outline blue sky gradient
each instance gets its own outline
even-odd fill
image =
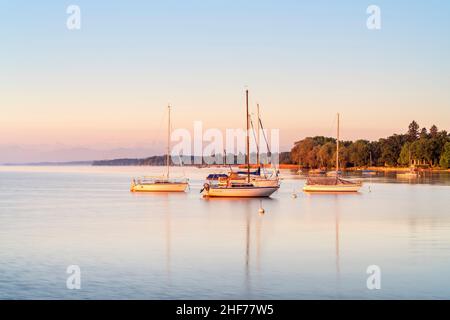
[[[348,139],[363,138],[374,139],[404,130],[413,118],[426,128],[434,124],[443,129],[450,129],[450,2],[446,1],[270,1],[172,1],[8,1],[0,0],[0,106],[3,115],[0,121],[0,145],[56,145],[93,147],[147,147],[157,134],[164,108],[169,102],[174,105],[175,126],[190,128],[194,120],[202,120],[205,127],[231,128],[243,126],[243,93],[247,85],[250,90],[252,104],[261,103],[266,126],[281,129],[281,145],[287,150],[296,139],[316,134],[333,135],[333,120],[336,112],[341,112],[343,120],[343,137]],[[381,8],[382,29],[374,32],[366,28],[366,8],[373,3]],[[81,7],[81,31],[69,31],[66,27],[66,9],[71,3]]]

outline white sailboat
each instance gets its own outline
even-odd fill
[[[168,107],[168,131],[167,144],[166,167],[166,172],[165,176],[161,177],[146,177],[134,178],[132,179],[130,191],[133,192],[185,192],[189,184],[187,179],[182,179],[170,178],[170,142],[171,122],[170,104]]]
[[[377,175],[377,172],[371,169],[364,169],[366,170],[362,170],[362,175]],[[369,168],[372,167],[372,152],[369,152]]]
[[[409,171],[401,173],[397,173],[396,175],[398,179],[414,179],[419,177],[419,175],[415,168],[412,164],[411,154],[411,150],[409,150]]]
[[[280,179],[276,168],[271,168],[271,170],[267,170],[264,165],[261,164],[260,155],[260,130],[262,127],[262,123],[261,119],[260,114],[259,104],[257,104],[257,115],[258,123],[256,135],[255,134],[254,126],[251,120],[251,125],[252,131],[254,135],[257,149],[256,158],[256,171],[250,172],[250,182],[256,186],[261,187],[276,187],[280,185]],[[239,183],[246,182],[247,178],[247,172],[235,172],[231,171],[229,174],[229,177],[232,182]],[[268,145],[267,145],[269,154],[270,152]],[[265,139],[267,144],[267,140],[264,134]]]
[[[358,192],[362,185],[362,183],[345,180],[339,177],[339,118],[339,112],[337,115],[337,135],[336,146],[337,144],[336,153],[336,168],[334,177],[312,177],[308,178],[304,186],[303,190],[306,192]]]
[[[249,125],[250,123],[249,112],[248,89],[246,92],[246,124],[247,128],[246,135],[246,174],[244,177],[232,172],[230,175],[210,175],[204,185],[204,187],[201,191],[205,197],[268,197],[280,188],[277,180],[276,186],[272,181],[264,180],[257,181],[251,177],[250,166],[249,135]]]
[[[257,167],[260,173],[258,176],[252,177],[252,181],[255,185],[260,186],[265,186],[269,187],[271,186],[275,187],[280,185],[280,179],[278,175],[278,171],[275,167],[270,171],[266,170],[265,166],[261,164],[260,150],[261,146],[260,141],[260,130],[262,127],[262,121],[260,115],[260,107],[257,103],[257,130],[256,134],[257,152]],[[267,140],[263,130],[264,138],[267,144]],[[268,144],[267,147],[267,152],[271,153],[269,149]]]
[[[398,179],[415,179],[419,177],[419,173],[417,172],[413,166],[410,166],[409,171],[400,173],[397,173],[396,175]]]

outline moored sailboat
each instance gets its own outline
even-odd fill
[[[336,168],[334,177],[312,177],[308,178],[304,186],[303,190],[306,192],[358,192],[362,185],[363,184],[359,182],[355,182],[347,180],[340,178],[339,161],[339,114],[337,114],[337,128],[336,151]]]
[[[361,171],[362,175],[377,175],[377,171],[370,169],[365,169]],[[369,155],[370,159],[369,160],[369,167],[372,167],[372,152],[370,152]]]
[[[417,172],[413,166],[411,166],[408,172],[398,173],[396,174],[397,178],[402,179],[415,179],[419,177],[419,173]]]
[[[267,170],[266,165],[261,163],[260,133],[260,129],[263,128],[258,103],[257,108],[257,113],[258,123],[256,135],[254,128],[253,121],[250,120],[252,131],[255,137],[256,149],[257,149],[256,158],[256,170],[250,172],[250,182],[256,186],[261,187],[276,187],[280,185],[280,180],[277,168],[273,167]],[[247,172],[241,171],[236,171],[230,170],[228,176],[231,182],[238,183],[247,182]],[[265,133],[262,131],[265,142],[267,146],[267,156],[271,158],[271,152],[267,140]]]
[[[397,178],[402,179],[414,179],[419,177],[419,175],[415,168],[412,164],[411,154],[411,150],[409,150],[409,171],[401,173],[397,173]]]
[[[166,167],[166,174],[162,177],[147,177],[133,178],[131,184],[130,191],[133,192],[185,192],[189,184],[188,179],[181,178],[183,179],[170,178],[170,133],[171,129],[170,122],[170,104],[168,107],[168,133],[167,144]]]
[[[246,90],[246,159],[246,171],[243,176],[232,172],[228,175],[209,175],[201,191],[205,197],[243,197],[247,198],[260,197],[269,197],[276,191],[279,189],[279,184],[277,179],[275,183],[271,180],[252,177],[252,174],[250,168],[249,133],[250,118],[249,117],[249,107],[248,90]]]

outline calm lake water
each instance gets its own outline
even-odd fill
[[[305,180],[288,172],[282,172],[284,180],[281,188],[271,199],[259,200],[203,199],[199,193],[204,178],[212,169],[184,169],[191,180],[190,192],[183,194],[133,194],[129,192],[130,178],[134,175],[158,173],[162,168],[126,167],[0,167],[0,299],[288,299],[351,299],[450,298],[450,176],[446,174],[427,176],[413,183],[390,176],[364,179],[365,184],[360,194],[328,194],[310,195],[300,192]],[[67,269],[68,265],[78,265],[81,270],[81,290],[66,289]],[[381,290],[367,290],[367,268],[372,264],[381,268]],[[261,205],[266,209],[263,216],[257,212]]]

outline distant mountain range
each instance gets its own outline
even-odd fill
[[[89,166],[93,164],[93,161],[71,161],[69,162],[47,162],[17,163],[5,163],[2,165],[7,166]]]
[[[161,166],[166,165],[166,155],[159,156],[155,156],[139,159],[125,158],[121,159],[107,160],[93,161],[92,164],[94,166]],[[183,165],[187,166],[191,165],[196,166],[201,165],[205,165],[208,163],[206,161],[202,161],[202,157],[194,156],[183,156]],[[227,163],[241,164],[245,162],[242,154],[238,156],[229,154],[227,157]],[[281,163],[289,163],[290,159],[289,152],[281,152],[279,158]],[[171,165],[180,165],[180,159],[171,157]],[[250,157],[251,163],[256,163],[256,154],[252,153]],[[267,163],[267,157],[264,153],[261,157],[261,163]]]
[[[144,158],[152,154],[156,154],[160,153],[158,150],[149,148],[125,148],[99,149],[83,147],[72,147],[60,145],[59,146],[39,145],[35,146],[9,145],[0,145],[0,164],[7,164],[11,165],[16,164],[68,164],[73,165],[91,163],[95,160],[100,159],[116,159],[129,157],[132,158]]]
[[[83,165],[106,166],[161,166],[166,164],[166,155],[147,156],[158,152],[152,149],[134,148],[121,148],[101,150],[88,148],[62,146],[58,147],[42,145],[43,146],[28,146],[0,145],[0,164],[9,166],[18,165],[57,166],[75,166]],[[207,164],[199,157],[190,156],[190,162],[192,165]],[[280,155],[280,162],[289,157],[289,152],[282,152]],[[173,158],[171,164],[179,165],[179,159]],[[256,161],[256,154],[251,154],[252,163]],[[229,155],[227,157],[234,157],[234,163],[238,163],[237,156]],[[186,156],[184,156],[183,164],[188,166]],[[266,155],[261,155],[262,160]]]

